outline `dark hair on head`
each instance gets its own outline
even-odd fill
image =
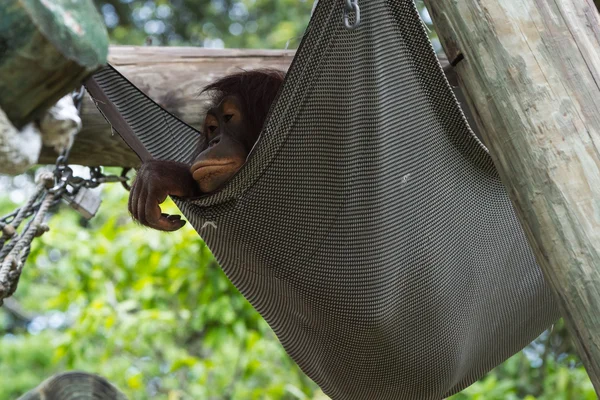
[[[207,92],[212,95],[214,105],[219,104],[224,97],[234,95],[239,97],[244,108],[243,112],[253,130],[260,130],[266,119],[271,105],[274,101],[284,80],[285,72],[273,69],[256,69],[258,70],[243,71],[226,76],[217,80],[204,88],[201,93]]]

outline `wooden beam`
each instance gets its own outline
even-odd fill
[[[108,49],[108,36],[103,22],[91,0],[83,0],[75,2],[71,0],[1,0],[0,5],[0,105],[14,126],[20,129],[27,123],[41,116],[43,112],[75,87],[89,74],[106,63],[106,57]]]
[[[293,59],[295,51],[269,50],[240,50],[230,49],[224,50],[206,49],[191,47],[149,47],[111,46],[109,53],[109,62],[150,97],[174,114],[197,129],[202,125],[203,111],[206,105],[207,97],[198,95],[202,88],[219,77],[241,69],[272,68],[287,70]],[[77,137],[70,155],[70,163],[91,166],[101,165],[110,166],[137,167],[140,161],[116,133],[112,132],[110,127],[87,95],[82,107],[83,130]],[[53,149],[44,148],[38,163],[45,164],[54,163],[57,155]],[[456,83],[456,77],[445,57],[441,55],[440,60],[451,83]],[[460,99],[461,94],[456,92]]]
[[[111,46],[108,57],[109,62],[120,72],[154,100],[186,122],[197,128],[202,125],[202,111],[206,104],[207,98],[199,95],[202,88],[219,77],[241,69],[272,68],[287,70],[294,56],[294,51],[251,50],[222,50],[187,47],[151,47]],[[82,106],[83,130],[78,134],[70,155],[70,163],[91,166],[97,165],[134,167],[139,165],[139,160],[116,133],[112,132],[110,127],[87,95]],[[41,164],[53,163],[58,155],[51,148],[44,148],[39,160]]]
[[[465,56],[456,68],[462,88],[477,117],[480,130],[511,198],[526,234],[547,280],[556,294],[557,301],[595,388],[600,394],[600,17],[592,0],[559,0],[551,1],[525,0],[426,0],[435,28],[450,59]]]

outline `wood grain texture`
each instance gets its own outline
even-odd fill
[[[198,96],[202,88],[219,77],[243,69],[272,68],[287,70],[293,58],[294,51],[249,50],[218,50],[187,47],[150,47],[112,46],[109,53],[109,62],[120,72],[150,97],[171,112],[198,129],[202,124],[203,112],[207,103],[207,96]],[[139,165],[139,160],[118,135],[113,132],[87,95],[82,106],[83,129],[77,137],[71,152],[70,160],[72,164],[134,167]],[[39,163],[53,163],[57,155],[52,149],[44,148],[40,157]]]
[[[600,392],[600,17],[592,0],[555,0],[550,2],[538,0],[427,0],[427,4],[442,43],[465,57],[456,67],[462,89],[471,105],[484,138],[547,280],[555,291],[559,304],[596,391]]]
[[[109,54],[109,61],[114,67],[154,100],[187,123],[197,128],[201,126],[207,100],[207,96],[199,96],[200,91],[209,83],[220,77],[242,69],[273,68],[287,71],[293,59],[294,51],[271,50],[209,49],[190,47],[153,47],[111,46]],[[117,134],[113,132],[87,95],[82,108],[83,130],[79,134],[71,150],[70,163],[90,166],[113,166],[134,167],[139,166],[140,161]],[[51,148],[44,148],[39,160],[41,164],[54,163],[57,155]],[[440,60],[451,82],[456,82],[455,76],[445,57],[441,56]]]

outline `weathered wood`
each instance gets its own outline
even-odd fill
[[[262,50],[219,50],[188,47],[147,47],[111,46],[109,53],[109,62],[144,92],[168,110],[192,126],[198,128],[202,125],[203,111],[207,100],[206,96],[197,96],[202,88],[217,78],[240,69],[271,68],[287,70],[294,56],[294,51]],[[134,167],[139,165],[139,159],[111,129],[94,105],[90,97],[85,98],[82,109],[83,129],[79,134],[71,151],[70,162],[74,164]],[[54,163],[57,155],[52,149],[44,148],[40,157],[39,163]],[[455,80],[451,70],[446,67],[450,80]],[[443,56],[440,61],[448,68],[448,61]]]
[[[426,0],[438,34],[451,60],[461,53],[465,58],[456,67],[463,89],[476,114],[482,133],[547,280],[555,291],[558,302],[596,391],[600,393],[600,19],[593,0],[558,0],[552,1],[522,0]]]
[[[202,125],[202,112],[207,100],[206,96],[199,96],[200,91],[209,83],[219,77],[241,69],[271,68],[287,70],[294,55],[294,51],[248,50],[221,50],[186,47],[150,47],[110,46],[109,62],[151,98],[186,122],[197,128]],[[139,165],[139,160],[117,134],[113,132],[87,95],[82,107],[83,130],[77,137],[70,155],[70,162],[75,164],[134,167]],[[53,163],[57,155],[52,149],[44,148],[39,163]]]
[[[106,62],[108,46],[108,36],[102,20],[91,0],[82,0],[75,2],[71,0],[1,0],[0,5],[0,106],[5,112],[15,127],[20,128],[35,118],[40,117],[45,110],[78,85],[88,75]]]
[[[124,394],[111,384],[105,379],[99,376],[82,372],[68,372],[56,375],[43,382],[39,386],[23,395],[17,400],[127,400]]]

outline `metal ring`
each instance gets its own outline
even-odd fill
[[[132,169],[129,167],[125,167],[127,168],[123,168],[120,177],[125,179],[121,180],[121,182],[122,186],[128,191],[132,190],[131,189],[131,187],[129,183],[128,182],[129,180],[127,176],[128,172]]]
[[[78,112],[81,112],[81,110],[83,99],[85,94],[85,90],[86,90],[84,85],[81,85],[79,89],[74,90],[72,93],[72,99],[75,106]]]
[[[360,24],[361,20],[360,15],[360,9],[358,4],[358,0],[346,0],[346,8],[344,11],[344,23],[347,29],[352,30],[356,29]],[[354,23],[350,23],[349,16],[350,11],[355,13],[355,19]],[[351,10],[348,9],[348,4],[351,4]]]

